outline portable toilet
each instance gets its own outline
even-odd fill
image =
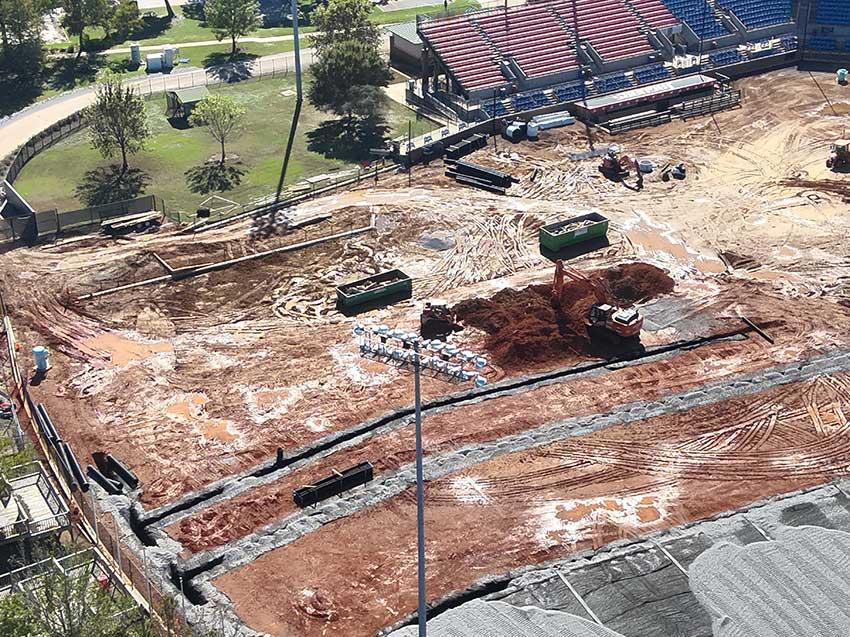
[[[162,54],[148,54],[146,57],[146,69],[148,73],[158,72],[162,72]]]
[[[168,70],[174,68],[175,54],[174,48],[170,45],[163,46],[162,55],[162,65],[163,69]]]
[[[137,67],[141,65],[141,51],[139,43],[130,43],[130,61],[132,66]]]
[[[43,373],[47,371],[49,367],[49,352],[47,348],[42,346],[36,346],[32,348],[33,355],[35,362],[37,372]]]
[[[848,76],[850,73],[847,69],[842,68],[837,71],[837,79],[838,83],[842,85],[846,84],[848,80]]]

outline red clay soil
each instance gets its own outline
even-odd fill
[[[667,394],[721,379],[729,374],[730,369],[719,361],[735,362],[735,372],[742,373],[764,368],[774,364],[760,338],[742,342],[722,342],[683,352],[674,358],[614,370],[601,377],[578,379],[552,387],[543,387],[520,395],[498,398],[427,416],[424,431],[424,445],[427,455],[443,453],[470,443],[496,439],[540,426],[552,421],[596,413],[630,401],[656,399]],[[287,475],[278,481],[254,488],[173,524],[166,529],[167,533],[193,553],[218,547],[245,536],[296,511],[292,496],[293,490],[364,461],[372,462],[377,476],[394,470],[414,460],[412,425],[370,439],[359,445],[339,451]]]
[[[786,313],[787,301],[760,294],[750,286],[727,291],[702,312],[709,317],[727,313],[724,308],[732,298],[744,313],[761,323],[769,316],[786,316],[783,325],[770,329],[775,345],[754,336],[743,342],[720,342],[680,353],[673,358],[611,370],[602,375],[541,387],[520,395],[492,399],[427,416],[424,429],[426,454],[438,454],[475,442],[496,439],[558,420],[607,411],[617,405],[632,401],[651,400],[707,383],[716,382],[733,374],[742,374],[817,355],[821,348],[800,338],[800,334],[825,330],[827,324],[840,330],[850,330],[850,318],[841,306],[817,299],[797,300],[794,312]],[[411,427],[404,427],[327,456],[274,482],[247,491],[240,495],[199,512],[168,527],[167,532],[192,553],[214,548],[245,536],[294,512],[292,490],[328,475],[334,470],[343,470],[363,461],[372,462],[377,475],[393,470],[413,460],[413,439]],[[715,324],[715,330],[723,332],[740,324],[728,320]],[[846,339],[837,336],[827,343],[834,347],[846,346]]]
[[[499,365],[511,369],[532,363],[560,360],[572,356],[598,356],[600,345],[589,340],[585,321],[591,306],[599,300],[590,281],[571,281],[567,280],[559,303],[553,302],[551,284],[532,285],[521,290],[505,289],[487,299],[478,298],[465,301],[455,306],[454,310],[462,323],[481,329],[489,334],[484,345]],[[590,273],[589,277],[598,277],[612,293],[604,302],[625,307],[669,293],[674,289],[674,281],[661,269],[645,263],[628,263]]]
[[[428,593],[432,600],[509,569],[563,557],[625,537],[636,536],[746,506],[760,499],[820,484],[845,473],[850,459],[850,437],[845,413],[850,415],[850,384],[847,376],[836,376],[778,388],[762,394],[606,430],[537,449],[501,457],[431,483],[426,494]],[[269,552],[247,566],[217,578],[214,584],[234,601],[237,613],[254,629],[281,637],[370,637],[416,608],[415,507],[412,490],[402,495],[362,513],[329,524],[286,547]]]

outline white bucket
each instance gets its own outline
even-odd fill
[[[49,351],[46,347],[40,346],[34,346],[32,351],[35,361],[36,368],[38,372],[46,372],[49,367]]]

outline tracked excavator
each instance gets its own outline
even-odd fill
[[[850,169],[850,140],[839,140],[831,145],[830,154],[826,162],[827,169],[835,170],[843,170]]]
[[[590,283],[597,300],[588,311],[585,321],[590,337],[597,335],[616,343],[638,340],[643,326],[643,318],[635,308],[623,308],[610,304],[607,299],[615,297],[603,279],[593,279],[576,270],[565,265],[562,260],[557,260],[552,290],[552,302],[556,307],[560,307],[566,278],[578,282],[586,282]]]
[[[445,301],[439,300],[432,300],[425,303],[423,310],[420,316],[420,333],[423,338],[430,338],[444,337],[456,331],[462,330],[462,326],[458,325],[456,315]]]
[[[630,170],[634,167],[634,162],[626,155],[619,156],[619,151],[617,147],[611,147],[604,156],[602,163],[599,167],[599,171],[607,178],[613,181],[622,181],[630,175]]]

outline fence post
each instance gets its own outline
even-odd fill
[[[148,602],[151,609],[153,609],[152,594],[151,587],[151,583],[148,572],[148,566],[146,554],[146,548],[142,545],[142,551],[144,572],[144,576],[147,584],[147,588]]]

